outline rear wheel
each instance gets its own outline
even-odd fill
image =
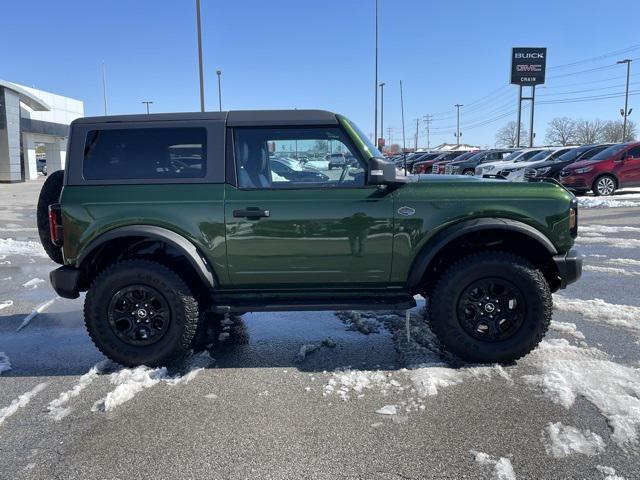
[[[600,196],[608,196],[613,195],[617,187],[617,183],[615,178],[610,175],[602,175],[596,179],[593,185],[593,191],[595,195]]]
[[[58,170],[49,175],[45,181],[41,189],[38,200],[36,213],[37,221],[37,226],[40,240],[43,247],[50,259],[59,264],[64,264],[63,256],[61,247],[57,246],[52,243],[50,235],[48,209],[49,205],[60,202],[59,201],[63,185],[64,171]]]
[[[473,169],[467,169],[463,171],[463,175],[473,176],[475,172],[474,171]]]
[[[153,366],[165,365],[186,355],[191,349],[196,332],[200,313],[199,305],[188,285],[172,270],[155,262],[144,260],[127,260],[108,267],[92,282],[85,299],[84,312],[86,327],[94,343],[102,353],[117,363],[130,367],[142,365]]]
[[[468,256],[452,266],[442,275],[430,296],[428,318],[431,328],[447,349],[464,360],[482,363],[511,362],[530,352],[541,340],[549,325],[552,313],[552,299],[549,287],[542,273],[523,258],[504,252],[485,252]]]

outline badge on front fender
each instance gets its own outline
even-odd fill
[[[411,216],[415,214],[415,209],[407,206],[401,206],[397,211],[399,215],[406,216]]]

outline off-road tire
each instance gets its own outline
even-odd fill
[[[461,259],[446,270],[437,282],[430,296],[426,318],[432,330],[447,350],[464,360],[476,363],[510,363],[527,354],[537,346],[547,331],[552,317],[552,296],[544,275],[529,262],[518,256],[510,253],[493,251],[473,254]],[[474,338],[464,329],[458,319],[458,302],[465,289],[475,281],[489,277],[505,279],[517,287],[524,299],[525,307],[524,319],[521,325],[510,337],[496,341],[485,341]]]
[[[145,260],[126,260],[114,264],[102,271],[93,281],[86,295],[84,306],[85,325],[92,340],[98,349],[111,360],[128,367],[143,365],[151,367],[166,365],[183,358],[191,351],[192,343],[196,333],[200,315],[200,306],[187,284],[172,270],[156,262]],[[120,290],[131,285],[143,285],[150,286],[161,294],[169,305],[170,317],[168,330],[159,340],[149,345],[130,345],[118,337],[109,324],[108,319],[108,306],[113,296]]]
[[[593,182],[592,189],[594,195],[599,196],[613,196],[618,186],[616,179],[612,175],[605,174],[595,178],[597,179]],[[605,191],[603,187],[599,184],[602,182],[607,182],[611,189]]]
[[[36,213],[37,221],[37,226],[40,240],[43,247],[50,259],[59,264],[64,264],[62,248],[53,244],[50,237],[48,208],[50,204],[58,203],[63,185],[64,171],[58,170],[48,175],[41,189],[38,200]]]

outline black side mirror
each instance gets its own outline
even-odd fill
[[[394,163],[388,161],[380,158],[371,158],[368,163],[367,182],[370,185],[388,185],[397,183],[396,180],[396,169]]]

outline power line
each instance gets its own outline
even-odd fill
[[[564,64],[550,66],[547,70],[553,70],[557,69],[566,68],[578,65],[608,58],[616,56],[621,55],[628,52],[640,49],[640,44],[636,44],[617,51],[613,51],[606,53],[593,57]]]

